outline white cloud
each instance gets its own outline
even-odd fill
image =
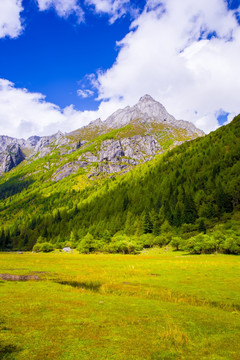
[[[131,5],[131,1],[129,0],[85,0],[86,4],[93,5],[96,13],[105,13],[109,15],[110,17],[110,23],[116,22],[116,18],[117,19],[129,12],[132,14],[137,14],[137,12],[136,8]]]
[[[22,29],[21,17],[20,14],[23,9],[22,6],[22,0],[0,0],[0,38],[2,38],[8,36],[12,38],[16,37],[21,33]]]
[[[225,0],[186,0],[179,2],[179,0],[166,0],[162,1],[152,0],[148,4],[148,9],[141,14],[132,24],[131,31],[119,44],[121,48],[115,63],[109,70],[98,76],[99,86],[99,99],[109,99],[114,101],[123,97],[123,104],[134,104],[142,94],[148,93],[165,105],[170,113],[176,116],[193,122],[207,132],[214,129],[218,126],[216,114],[220,108],[229,113],[239,113],[240,72],[238,62],[240,55],[240,28],[233,13],[227,10]],[[214,32],[216,36],[211,37]]]
[[[72,14],[75,14],[79,23],[84,21],[84,12],[82,7],[85,4],[93,6],[94,10],[97,14],[102,13],[108,14],[110,18],[110,23],[112,23],[118,18],[129,12],[137,14],[136,8],[130,5],[130,0],[36,0],[40,11],[45,11],[53,8],[60,17],[66,18]],[[23,29],[21,13],[23,11],[22,0],[0,0],[0,38],[8,36],[12,38],[18,37],[21,33]]]
[[[93,96],[94,94],[94,92],[93,91],[88,89],[84,90],[83,89],[79,89],[78,91],[77,89],[77,95],[83,98],[87,98]]]
[[[48,10],[50,8],[54,8],[59,16],[67,18],[69,15],[74,14],[78,17],[78,22],[82,22],[84,18],[84,13],[81,7],[78,3],[78,0],[37,0],[38,2],[39,10],[42,11]]]
[[[114,111],[117,105],[113,100],[110,106],[103,101],[98,111],[85,111],[83,112],[75,110],[73,105],[68,106],[62,110],[56,105],[46,101],[45,96],[40,93],[32,93],[24,89],[15,87],[13,83],[5,79],[0,79],[0,134],[21,138],[27,138],[33,135],[49,135],[55,133],[59,130],[69,132],[77,129],[100,117],[104,119],[110,114],[108,113]]]
[[[54,8],[59,16],[63,17],[67,17],[71,14],[76,14],[80,22],[84,20],[83,4],[90,6],[90,8],[94,9],[95,13],[100,14],[107,14],[110,18],[110,23],[116,22],[114,21],[129,12],[136,15],[137,13],[136,7],[132,6],[130,0],[37,0],[40,11],[44,11],[49,9]]]
[[[59,129],[63,131],[70,131],[80,127],[99,117],[103,119],[119,108],[136,103],[141,96],[148,93],[163,104],[171,114],[177,118],[192,121],[200,128],[207,132],[218,128],[217,115],[220,109],[229,114],[227,122],[230,122],[234,115],[239,113],[240,73],[239,67],[240,49],[240,27],[232,11],[228,11],[224,0],[184,0],[180,2],[176,0],[149,0],[145,10],[132,24],[131,30],[123,40],[118,43],[120,50],[114,65],[104,73],[93,74],[87,75],[81,86],[83,90],[78,90],[78,95],[83,97],[92,94],[88,87],[98,91],[101,102],[98,111],[78,111],[71,105],[62,110],[57,106],[46,101],[44,95],[36,93],[31,93],[24,89],[18,89],[7,80],[0,79],[0,134],[4,134],[27,137],[34,134],[44,135],[54,133]],[[43,10],[52,4],[62,17],[67,15],[72,7],[68,8],[66,4],[74,6],[78,4],[76,0],[38,0]],[[95,6],[97,12],[104,12],[113,17],[114,12],[112,6],[115,1],[105,0],[101,1],[93,0],[87,0]],[[116,10],[121,3],[115,0]],[[59,4],[65,5],[60,10]],[[84,84],[87,80],[89,85]]]

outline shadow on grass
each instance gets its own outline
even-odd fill
[[[96,292],[98,292],[99,291],[102,284],[100,282],[96,281],[88,281],[82,282],[71,280],[66,280],[62,281],[54,281],[57,283],[62,285],[66,285],[71,286],[75,288],[79,288],[89,290]]]
[[[17,346],[8,344],[9,345],[0,344],[0,360],[7,359],[15,359],[14,353],[15,354],[21,351]]]

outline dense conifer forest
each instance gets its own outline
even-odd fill
[[[50,251],[54,248],[61,248],[68,245],[77,248],[81,252],[104,251],[111,252],[136,253],[144,247],[161,246],[171,244],[176,250],[186,249],[193,253],[208,253],[216,251],[236,254],[240,253],[240,231],[238,227],[240,216],[240,114],[228,125],[224,126],[204,137],[184,143],[162,155],[157,156],[149,162],[138,166],[124,175],[112,175],[90,178],[80,169],[78,173],[70,176],[56,183],[49,178],[53,171],[49,164],[57,160],[57,155],[53,154],[28,164],[21,164],[0,180],[1,215],[0,250],[21,250]],[[38,170],[42,168],[49,170],[44,172]]]

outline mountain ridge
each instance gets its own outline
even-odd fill
[[[129,132],[125,131],[125,134],[120,135],[114,140],[128,139],[125,143],[130,148],[135,149],[133,160],[129,165],[136,165],[141,160],[148,160],[161,151],[162,145],[159,137],[163,135],[170,138],[172,142],[171,146],[175,146],[186,140],[191,140],[196,137],[204,135],[203,131],[199,130],[191,123],[181,120],[176,120],[173,116],[168,113],[163,105],[156,101],[149,95],[142,96],[138,103],[132,107],[128,106],[123,109],[118,110],[104,120],[98,119],[81,128],[71,132],[64,134],[60,131],[53,135],[41,137],[39,136],[32,136],[27,139],[18,139],[5,136],[0,136],[0,175],[12,169],[24,160],[30,160],[49,155],[55,149],[60,149],[62,155],[69,154],[81,147],[86,148],[95,138],[113,131],[125,128],[129,125]],[[101,151],[109,145],[107,152],[110,154],[112,148],[112,154],[105,159],[100,153],[98,157],[91,153],[85,156],[87,163],[96,162],[101,162],[107,159],[108,161],[113,162],[120,157],[128,157],[129,149],[123,150],[121,143],[105,141],[111,139],[105,139]],[[111,172],[111,168],[102,165],[99,171]],[[118,172],[127,167],[120,164],[115,168],[114,172]],[[120,145],[122,149],[120,154],[117,149]],[[114,151],[114,143],[116,147]],[[152,148],[151,152],[148,151]],[[76,168],[75,162],[74,168]]]

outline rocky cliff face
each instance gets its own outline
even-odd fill
[[[24,156],[18,143],[8,138],[9,139],[4,139],[0,146],[1,146],[0,159],[0,175],[5,172],[7,172],[24,160]],[[1,136],[0,140],[2,140]]]
[[[42,158],[58,149],[59,163],[64,156],[80,149],[80,156],[76,154],[76,159],[58,168],[51,178],[56,181],[61,179],[75,172],[80,168],[84,168],[88,173],[90,177],[104,172],[108,174],[113,173],[127,171],[133,166],[150,160],[156,155],[165,151],[170,148],[188,140],[205,135],[202,131],[198,129],[191,123],[181,120],[177,120],[167,112],[163,105],[153,99],[148,94],[141,98],[137,104],[132,107],[128,106],[115,112],[104,121],[98,119],[84,127],[68,134],[64,134],[60,131],[56,134],[44,137],[32,136],[26,140],[22,139],[16,139],[5,136],[0,136],[0,175],[10,170],[25,159],[32,161],[37,158]],[[107,133],[107,139],[100,139]]]
[[[18,139],[6,136],[0,136],[0,175],[11,170],[12,168],[16,166],[21,162],[26,159],[37,158],[43,157],[51,153],[52,149],[51,145],[55,142],[55,146],[60,146],[64,144],[66,145],[69,141],[64,134],[59,131],[58,133],[53,135],[44,137],[34,136],[30,137],[26,140],[22,139]]]

